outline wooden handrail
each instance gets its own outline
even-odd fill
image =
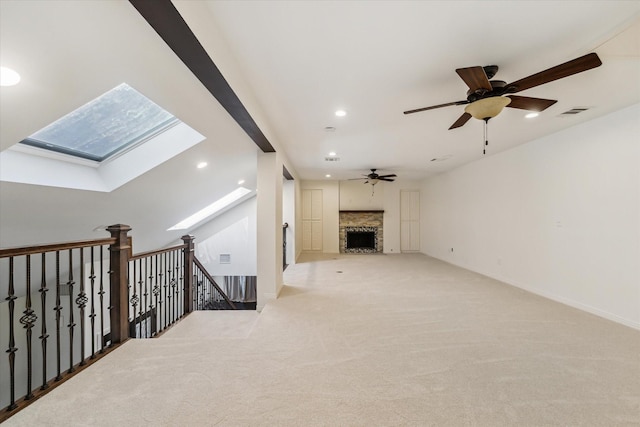
[[[130,261],[132,261],[147,257],[156,255],[161,254],[175,250],[183,249],[187,247],[186,243],[185,244],[177,245],[172,247],[156,250],[144,252],[142,253],[136,254],[129,258]]]
[[[71,249],[95,246],[108,245],[115,243],[116,239],[114,238],[102,238],[104,239],[85,240],[61,243],[56,243],[44,245],[39,245],[23,247],[19,247],[0,249],[0,258],[13,257],[17,256],[39,254],[45,252],[61,251]]]
[[[213,285],[216,289],[223,297],[228,304],[235,310],[236,308],[232,301],[227,297],[226,293],[222,291],[213,278],[208,272],[201,262],[194,256],[194,262],[196,265],[207,278]]]

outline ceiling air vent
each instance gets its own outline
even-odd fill
[[[325,157],[325,161],[330,162],[337,162],[341,159],[338,157]]]
[[[219,257],[219,263],[222,264],[230,264],[231,262],[231,255],[229,254],[220,254]]]
[[[578,114],[588,110],[590,108],[588,107],[576,107],[574,108],[573,108],[560,114],[559,116],[569,116]]]

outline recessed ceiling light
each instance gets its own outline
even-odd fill
[[[335,115],[339,117],[343,117],[347,115],[346,111],[342,110],[337,110],[335,113]]]
[[[200,169],[204,168],[209,164],[206,162],[201,162],[197,164],[197,168]]]
[[[540,114],[537,112],[532,112],[527,114],[526,113],[525,118],[534,118],[538,116]]]
[[[330,174],[326,174],[325,176],[326,178],[330,178],[332,176]]]
[[[336,156],[337,154],[336,152],[332,151],[331,153],[330,151],[328,155],[332,157]]]
[[[336,130],[336,128],[331,126],[327,126],[323,129],[327,132],[335,132]]]
[[[241,185],[245,183],[245,181],[246,180],[242,179],[238,181],[238,185]]]
[[[19,74],[15,71],[9,68],[5,67],[0,67],[0,86],[12,86],[17,84],[21,79]]]

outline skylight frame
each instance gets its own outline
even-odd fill
[[[48,125],[21,141],[20,144],[51,152],[99,163],[112,159],[155,137],[182,122],[176,117],[127,84],[123,83],[85,104]],[[86,142],[80,142],[72,136],[67,143],[76,147],[65,145],[64,137],[73,132],[76,128],[82,130],[89,129],[94,132]],[[145,118],[137,119],[144,114],[154,119],[165,117],[163,121],[153,120],[151,127],[145,128],[142,124]],[[141,133],[127,140],[131,129],[141,128]],[[51,141],[40,137],[49,133],[52,137]],[[106,152],[100,151],[99,148],[110,148],[113,144],[113,148]],[[118,134],[117,123],[124,130]],[[91,141],[98,150],[91,151]],[[133,119],[127,117],[133,112]],[[125,142],[119,141],[125,138]]]

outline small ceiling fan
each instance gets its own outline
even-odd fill
[[[469,87],[466,100],[457,101],[405,111],[404,115],[443,107],[468,104],[465,108],[465,112],[452,124],[449,130],[463,126],[472,117],[487,122],[491,118],[495,117],[506,107],[541,112],[557,102],[555,100],[509,95],[592,69],[603,64],[595,52],[586,55],[540,72],[508,84],[504,81],[498,80],[491,80],[500,68],[496,65],[492,65],[483,67],[479,66],[457,69],[456,72]]]
[[[361,178],[353,178],[349,180],[365,180],[364,184],[371,183],[369,184],[374,185],[381,181],[393,182],[397,176],[396,174],[380,175],[376,173],[376,169],[370,169],[372,173],[365,175]]]

